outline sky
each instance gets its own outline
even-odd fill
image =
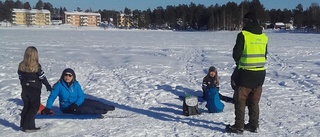
[[[55,7],[66,7],[68,11],[72,11],[77,9],[77,7],[79,7],[84,10],[89,9],[97,10],[100,9],[123,11],[125,7],[132,9],[145,10],[148,8],[153,9],[159,6],[165,7],[168,5],[190,4],[192,2],[196,4],[203,4],[207,6],[218,4],[221,5],[225,4],[229,1],[223,0],[43,0],[43,2],[49,2]],[[266,9],[283,9],[285,8],[290,9],[294,9],[298,4],[302,4],[304,8],[308,7],[314,2],[320,2],[317,0],[260,0],[260,2],[264,5]],[[30,5],[35,5],[38,0],[20,0],[25,2],[29,1]],[[244,0],[230,0],[234,2],[239,3]]]
[[[187,94],[197,96],[202,96],[201,87],[202,79],[208,72],[208,68],[213,65],[217,68],[220,85],[220,93],[225,96],[232,97],[233,91],[230,85],[230,77],[235,65],[231,55],[238,31],[200,32],[186,32],[143,30],[125,30],[82,27],[71,27],[67,25],[59,25],[55,26],[31,27],[0,27],[0,137],[226,137],[238,135],[225,133],[225,125],[234,123],[234,104],[223,102],[225,106],[222,113],[209,113],[205,107],[206,101],[199,102],[199,107],[201,114],[187,117],[182,115],[182,107],[183,101],[178,97]],[[270,31],[264,31],[268,37],[267,73],[260,103],[259,133],[244,132],[242,136],[263,137],[315,137],[320,135],[320,59],[319,34],[287,33],[278,33]],[[36,126],[41,128],[40,132],[30,133],[24,133],[19,129],[20,115],[23,104],[21,97],[21,88],[17,72],[18,64],[23,58],[24,51],[29,46],[35,46],[38,50],[40,63],[50,84],[54,85],[59,79],[63,70],[69,67],[75,70],[77,80],[80,84],[87,98],[97,100],[116,107],[115,111],[109,112],[104,116],[108,118],[100,119],[83,118],[75,115],[65,115],[60,112],[58,98],[53,105],[54,115],[45,117],[37,116]],[[42,86],[41,103],[45,105],[49,94]],[[244,119],[248,120],[247,114]]]

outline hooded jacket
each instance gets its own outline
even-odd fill
[[[202,89],[204,91],[209,88],[216,87],[220,86],[219,85],[219,82],[214,78],[218,76],[216,68],[213,66],[212,65],[209,69],[208,74],[203,78]],[[216,74],[216,75],[215,77],[211,77],[210,75],[210,71],[211,73],[213,70]]]
[[[56,98],[59,97],[59,102],[60,110],[66,110],[70,104],[74,103],[78,106],[79,106],[83,103],[84,99],[84,93],[80,85],[76,79],[76,76],[73,70],[69,68],[68,68],[64,70],[59,81],[54,85],[52,90],[49,96],[47,101],[46,108],[51,109],[52,109],[52,106]],[[64,75],[67,71],[73,75],[73,80],[69,86],[64,80]]]
[[[239,86],[241,86],[249,88],[255,88],[258,86],[263,85],[265,79],[266,73],[266,71],[265,70],[259,71],[254,71],[239,69],[237,76],[234,77],[234,81],[237,81],[236,85]],[[241,57],[244,48],[245,38],[244,40],[244,36],[241,31],[237,36],[236,43],[233,49],[233,58],[237,65],[238,67],[238,63]],[[250,23],[249,23],[245,26],[244,26],[243,30],[250,32],[254,34],[262,34],[262,29],[259,24],[259,23],[255,21]],[[265,56],[267,53],[267,48],[266,51]]]
[[[40,89],[42,88],[42,84],[44,84],[48,90],[49,86],[50,88],[50,84],[48,82],[43,70],[42,69],[40,63],[39,65],[38,72],[33,73],[29,72],[24,72],[20,70],[18,70],[18,72],[20,83],[22,86],[22,87],[26,86],[28,87],[32,87]]]

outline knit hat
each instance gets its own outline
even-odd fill
[[[216,68],[213,66],[212,65],[209,69],[209,72],[208,73],[212,72],[216,72]]]
[[[243,18],[244,21],[249,20],[251,22],[257,22],[257,18],[255,13],[253,12],[249,12],[244,15],[244,20]]]
[[[62,73],[61,78],[62,80],[64,76],[67,72],[72,74],[73,76],[73,80],[77,79],[76,78],[76,76],[74,70],[70,68],[66,68]]]

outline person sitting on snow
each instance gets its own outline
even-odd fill
[[[70,68],[66,68],[62,73],[60,80],[54,85],[52,90],[47,100],[46,108],[41,111],[42,114],[54,114],[51,110],[54,102],[57,97],[59,97],[59,103],[60,109],[63,113],[76,114],[105,114],[109,111],[111,111],[115,110],[115,107],[110,105],[105,104],[101,102],[95,100],[87,99],[84,97],[84,93],[80,85],[76,79],[76,77],[75,72]]]
[[[206,99],[206,90],[209,88],[217,87],[217,88],[219,87],[219,83],[217,69],[213,66],[211,66],[208,71],[208,74],[203,78],[202,87],[203,95],[203,99]],[[220,92],[219,95],[221,96]]]

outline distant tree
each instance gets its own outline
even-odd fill
[[[239,4],[239,11],[240,9],[239,14],[240,12],[239,17],[240,17],[239,22],[239,27],[242,28],[243,26],[243,18],[246,13],[249,12],[250,6],[250,2],[247,0],[245,0]]]
[[[4,19],[4,14],[5,16],[4,9],[5,8],[3,3],[2,2],[1,0],[0,2],[0,21],[3,21]]]
[[[38,0],[38,2],[36,4],[35,9],[42,10],[44,6],[44,4],[42,0]]]
[[[152,13],[150,8],[149,8],[146,10],[142,11],[142,13],[138,23],[140,28],[149,28],[151,23],[151,17]]]
[[[302,4],[298,4],[294,10],[293,9],[294,23],[297,27],[297,28],[301,28],[303,25],[304,27],[303,23],[306,18],[303,12],[304,12]]]
[[[23,5],[23,9],[29,9],[30,11],[31,7],[30,4],[28,3],[30,2],[25,2]]]
[[[319,28],[320,24],[320,8],[318,3],[312,3],[310,7],[305,11],[306,13],[306,18],[307,16],[306,23],[307,21],[306,25],[310,28],[315,28],[317,25]]]
[[[228,2],[226,5],[226,10],[225,8],[226,14],[226,24],[227,30],[235,30],[235,29],[240,27],[238,23],[239,23],[239,20],[242,20],[241,15],[242,14],[238,11],[240,10],[238,6],[235,2]]]
[[[293,16],[292,11],[285,8],[286,9],[283,9],[281,16],[281,21],[285,23],[290,23],[291,20]]]
[[[269,20],[271,23],[282,22],[281,17],[282,12],[281,14],[282,11],[280,9],[276,10],[277,9],[270,9],[272,10],[268,11],[270,20],[269,18]]]
[[[187,13],[186,20],[187,26],[185,27],[190,28],[195,28],[195,24],[194,19],[195,16],[194,15],[196,8],[196,4],[192,2],[191,2],[187,8],[187,10],[186,15]]]
[[[19,0],[17,0],[14,5],[14,8],[21,9],[23,9],[23,3]]]
[[[266,22],[267,20],[267,14],[264,7],[260,2],[259,0],[252,0],[252,3],[251,1],[249,11],[251,11],[255,12],[257,16],[259,21],[262,22]]]
[[[176,24],[176,20],[175,7],[173,6],[167,6],[164,12],[164,18],[165,22],[167,22],[170,27],[172,27]]]
[[[52,15],[54,13],[54,9],[52,4],[48,2],[45,2],[43,5],[43,9],[49,10]]]
[[[2,11],[3,9],[3,20],[7,20],[6,21],[12,22],[12,15],[11,17],[12,13],[12,9],[14,8],[15,1],[14,3],[13,0],[6,0],[4,3],[3,7]]]
[[[164,10],[162,6],[161,6],[157,7],[157,8],[153,10],[153,14],[154,18],[153,19],[153,23],[155,23],[155,25],[160,26],[164,24]]]
[[[60,7],[60,13],[59,11],[60,15],[60,16],[62,20],[63,25],[65,22],[65,11],[66,11],[68,10],[64,7],[62,7],[64,8]]]
[[[53,8],[53,12],[51,12],[51,15],[53,16],[51,16],[53,20],[62,20],[60,12],[60,8],[55,8],[57,7]]]
[[[214,14],[210,14],[210,15],[207,26],[208,26],[208,30],[209,30],[213,31],[214,29]]]
[[[82,12],[81,8],[79,7],[77,7],[76,11],[78,12]]]
[[[91,7],[88,9],[84,11],[87,13],[88,13],[91,12],[89,13],[93,12],[91,8]]]
[[[139,19],[140,21],[141,11],[136,9],[137,10],[133,10],[132,13],[133,17],[132,18],[133,27],[134,26],[137,28],[139,28],[139,21],[140,23]]]
[[[200,4],[199,4],[195,7],[194,11],[194,15],[192,25],[193,23],[193,28],[199,30],[203,27],[205,27],[207,24],[208,20],[206,12],[206,7],[204,5]]]
[[[125,7],[124,12],[125,15],[130,15],[131,14],[131,10],[129,8]]]
[[[111,18],[113,19],[111,23],[114,25],[117,25],[119,12],[114,10],[108,10],[104,9],[103,11],[100,10],[97,12],[101,14],[101,18],[103,22],[104,21],[110,22],[111,21],[110,18]]]
[[[176,9],[177,25],[175,29],[179,30],[183,30],[186,29],[187,25],[187,15],[189,7],[187,5],[183,4],[181,6],[181,4],[177,6]]]

